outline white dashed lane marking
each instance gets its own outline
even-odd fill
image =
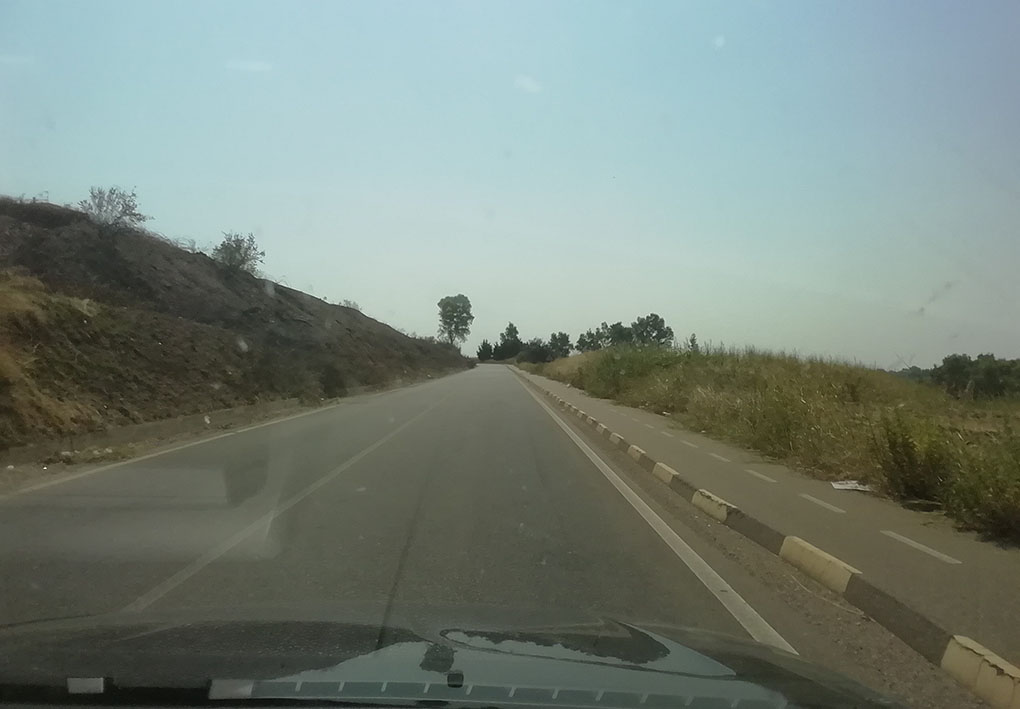
[[[709,453],[710,456],[722,462],[728,463],[731,462],[730,459],[724,457],[718,454],[714,453]]]
[[[833,512],[841,514],[845,514],[846,510],[830,504],[824,501],[805,493],[802,493],[798,496]]]
[[[752,469],[745,469],[745,472],[757,478],[770,483],[776,483],[776,480],[766,475]]]
[[[671,438],[675,436],[671,433],[664,431],[660,431],[661,434],[667,437],[669,437]]]
[[[882,534],[901,542],[916,549],[932,556],[946,563],[953,564],[961,564],[961,561],[940,552],[932,548],[889,530],[881,530]]]
[[[684,440],[681,442],[692,448],[699,448],[699,446],[698,445],[686,440]]]

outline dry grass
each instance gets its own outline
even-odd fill
[[[0,327],[16,325],[29,326],[41,324],[45,320],[41,304],[45,298],[45,290],[43,284],[35,278],[23,275],[14,270],[2,270],[0,274]]]
[[[67,306],[84,313],[81,301],[50,294],[40,281],[14,270],[2,270],[0,274],[0,446],[9,445],[23,437],[26,432],[45,433],[68,431],[95,416],[85,408],[70,402],[62,402],[40,390],[32,378],[32,364],[35,358],[30,351],[16,347],[14,341],[25,342],[25,335],[46,324],[49,312]],[[17,332],[21,337],[13,337]]]
[[[662,349],[615,349],[583,354],[530,368],[598,396],[672,415],[679,423],[755,449],[823,479],[863,479],[899,499],[924,499],[936,502],[964,525],[999,537],[1020,540],[1020,444],[1012,432],[1020,420],[1020,401],[975,402],[955,400],[937,389],[849,363],[754,350],[716,349],[695,354]]]

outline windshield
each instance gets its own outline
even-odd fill
[[[478,703],[587,706],[710,701],[836,704],[858,694],[918,706],[1011,706],[1020,699],[1020,293],[1015,271],[1020,263],[1020,7],[1015,3],[591,2],[94,2],[0,1],[0,645],[29,658],[0,672],[0,691],[105,677],[106,685],[78,684],[115,702],[111,688],[204,687],[193,699],[471,703],[471,686],[498,688]]]

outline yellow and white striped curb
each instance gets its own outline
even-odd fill
[[[787,536],[780,550],[779,556],[805,573],[837,593],[843,594],[853,575],[862,573],[855,568],[798,537],[794,536]]]
[[[983,646],[969,638],[959,635],[951,637],[940,663],[941,668],[992,706],[997,708],[1020,709],[1020,670]]]
[[[694,494],[691,500],[693,505],[715,519],[721,522],[726,522],[728,516],[731,510],[736,511],[737,508],[719,497],[703,489],[699,489]]]

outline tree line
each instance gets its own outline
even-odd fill
[[[992,354],[980,354],[973,358],[967,354],[952,354],[945,357],[940,365],[927,369],[914,366],[899,370],[896,374],[915,381],[933,384],[942,388],[952,396],[960,398],[968,397],[982,399],[1020,396],[1020,359],[1010,359],[998,358]]]
[[[568,356],[574,348],[581,353],[613,346],[628,345],[640,347],[647,346],[670,346],[675,344],[674,332],[657,313],[639,317],[629,325],[618,322],[611,324],[603,321],[599,326],[581,333],[573,343],[569,335],[563,331],[551,333],[548,339],[537,337],[525,341],[521,339],[518,328],[511,321],[494,343],[485,338],[478,348],[477,355],[479,361],[515,359],[522,362],[538,363]],[[692,334],[683,344],[694,352],[698,350],[697,337]]]

